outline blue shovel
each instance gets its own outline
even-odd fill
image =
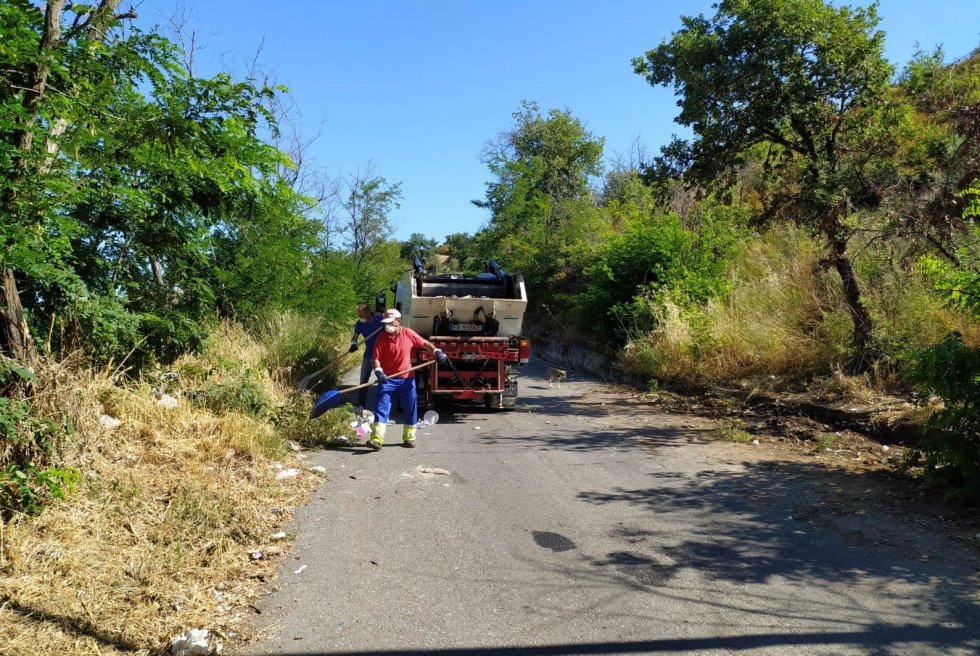
[[[354,391],[377,384],[376,382],[370,382],[339,390],[331,390],[323,393],[315,402],[311,410],[310,417],[315,418],[336,407],[341,404],[341,397],[343,393]],[[437,360],[430,360],[405,370],[387,376],[390,378],[394,378],[434,364]]]

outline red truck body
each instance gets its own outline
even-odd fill
[[[530,359],[530,341],[520,333],[526,301],[523,279],[518,275],[505,273],[494,262],[489,262],[487,272],[475,276],[437,275],[427,272],[417,263],[415,270],[395,286],[396,307],[402,314],[402,324],[407,325],[444,351],[451,361],[451,366],[432,365],[416,373],[420,407],[431,407],[439,397],[481,401],[489,408],[514,408],[517,400],[519,368]],[[413,356],[413,364],[433,359],[426,349],[417,349]]]

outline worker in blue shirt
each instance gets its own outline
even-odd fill
[[[349,352],[354,353],[358,348],[358,336],[364,336],[365,348],[360,370],[360,384],[367,383],[372,373],[374,346],[378,335],[383,328],[383,324],[380,322],[381,316],[372,312],[366,304],[360,304],[357,309],[358,319],[354,327]],[[366,404],[368,388],[362,388],[358,394],[358,405],[363,408]]]

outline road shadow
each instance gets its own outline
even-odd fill
[[[505,445],[509,448],[549,450],[559,449],[580,452],[635,452],[638,447],[653,449],[677,448],[716,439],[714,432],[709,429],[658,425],[638,420],[627,426],[607,424],[593,415],[578,413],[575,417],[593,420],[589,426],[574,423],[554,421],[555,414],[542,414],[531,419],[529,428],[524,426],[518,428],[511,425],[495,426],[493,433],[481,436],[481,440],[487,444]],[[615,420],[621,424],[624,420]]]
[[[49,624],[54,628],[70,633],[80,638],[85,637],[90,638],[102,646],[123,652],[136,652],[145,653],[153,648],[153,644],[141,644],[126,637],[120,633],[103,630],[89,619],[53,613],[25,603],[20,603],[6,596],[0,596],[0,605],[4,610],[15,613],[33,622],[43,622]],[[38,653],[43,653],[40,645]]]
[[[766,584],[776,580],[823,590],[846,601],[850,586],[870,587],[870,597],[883,608],[908,609],[904,622],[910,625],[927,617],[941,617],[943,622],[917,629],[914,643],[938,647],[963,647],[965,639],[980,649],[980,611],[978,559],[917,517],[908,517],[884,504],[888,490],[869,474],[827,469],[821,465],[786,461],[746,462],[737,470],[708,470],[681,476],[652,475],[649,487],[579,492],[578,499],[592,505],[628,505],[656,517],[657,522],[610,526],[609,535],[622,541],[623,548],[593,560],[592,567],[647,589],[662,588],[686,570],[695,570],[708,579],[741,585]],[[846,616],[846,602],[840,608],[814,607],[814,616]],[[649,527],[676,525],[683,540]]]
[[[338,651],[325,651],[321,650],[276,652],[276,656],[390,656],[396,654],[415,656],[582,656],[605,654],[699,654],[709,650],[744,651],[767,648],[844,647],[869,647],[869,654],[886,654],[895,652],[883,651],[897,646],[917,642],[917,637],[924,628],[919,625],[906,625],[898,626],[881,623],[871,625],[860,631],[797,633],[778,632],[746,635],[696,638],[673,638],[649,640],[537,645],[447,648]],[[944,633],[953,641],[965,632],[955,629],[944,629]],[[954,644],[945,640],[943,644]]]

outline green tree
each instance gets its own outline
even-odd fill
[[[22,360],[30,346],[28,322],[45,327],[58,320],[65,347],[87,346],[103,357],[125,355],[138,346],[142,356],[169,359],[200,342],[217,307],[255,309],[255,299],[286,303],[307,271],[306,258],[318,248],[318,222],[303,217],[303,201],[282,177],[288,158],[260,136],[277,128],[264,102],[278,91],[249,80],[237,81],[227,74],[202,79],[188,74],[177,46],[153,33],[120,29],[115,0],[104,0],[94,7],[49,1],[43,15],[29,3],[4,3],[0,8],[5,34],[15,35],[0,48],[0,165],[4,166],[0,256],[7,273],[4,288],[4,350]]]
[[[980,176],[980,124],[975,115],[980,102],[980,49],[969,56],[946,66],[943,50],[938,48],[930,53],[919,52],[906,67],[899,81],[896,95],[911,106],[902,140],[902,176],[887,209],[899,234],[926,242],[936,254],[951,266],[978,275],[980,271],[975,257],[969,258],[971,235],[979,212],[969,207],[977,198],[976,186]]]
[[[339,222],[342,226],[344,243],[352,261],[354,285],[357,297],[365,301],[373,300],[376,293],[389,287],[393,280],[397,278],[402,268],[399,244],[391,240],[394,229],[390,214],[400,207],[401,183],[389,183],[385,178],[374,173],[373,167],[369,166],[365,172],[358,171],[344,179],[346,190],[339,202],[342,218]]]
[[[447,250],[447,254],[451,260],[455,260],[455,266],[460,270],[466,270],[470,260],[476,257],[476,245],[474,241],[474,236],[465,232],[458,232],[447,235],[445,239],[445,243]]]
[[[407,241],[400,242],[400,255],[402,259],[411,262],[415,257],[423,258],[431,265],[436,265],[435,259],[437,251],[438,243],[435,239],[426,237],[423,233],[412,233]]]
[[[491,212],[489,225],[475,238],[482,257],[498,259],[506,268],[521,272],[540,295],[556,275],[560,276],[567,262],[567,250],[592,241],[602,230],[596,230],[600,217],[594,206],[590,181],[601,173],[602,139],[594,136],[570,112],[552,109],[543,117],[537,104],[524,101],[520,111],[513,114],[514,127],[485,148],[484,159],[495,179],[487,183],[486,199],[472,202]]]
[[[96,6],[66,6],[65,0],[53,0],[45,4],[44,13],[29,2],[4,3],[0,8],[0,30],[5,44],[0,49],[0,162],[4,172],[0,179],[0,238],[0,269],[3,273],[3,283],[0,287],[0,353],[29,364],[37,356],[19,289],[27,275],[68,278],[59,271],[58,263],[66,254],[68,237],[75,233],[75,221],[52,210],[53,199],[76,192],[69,179],[52,174],[73,112],[77,115],[78,90],[86,90],[87,74],[100,51],[106,33],[129,14],[114,14],[120,0],[101,0]],[[53,81],[61,91],[53,103],[49,91]],[[103,106],[98,101],[90,109]]]
[[[680,97],[677,122],[693,129],[691,141],[677,140],[665,149],[660,163],[670,162],[692,180],[709,183],[740,164],[751,147],[762,144],[769,148],[767,166],[784,178],[784,187],[797,189],[791,200],[800,219],[818,229],[828,243],[829,262],[839,274],[853,325],[854,366],[866,367],[871,350],[872,320],[863,300],[847,243],[855,231],[854,215],[882,162],[895,151],[888,132],[888,90],[892,68],[883,55],[883,33],[877,30],[878,18],[875,4],[865,9],[831,5],[821,0],[723,0],[712,18],[683,16],[681,29],[641,58],[634,59],[634,69],[652,85],[672,85]]]

